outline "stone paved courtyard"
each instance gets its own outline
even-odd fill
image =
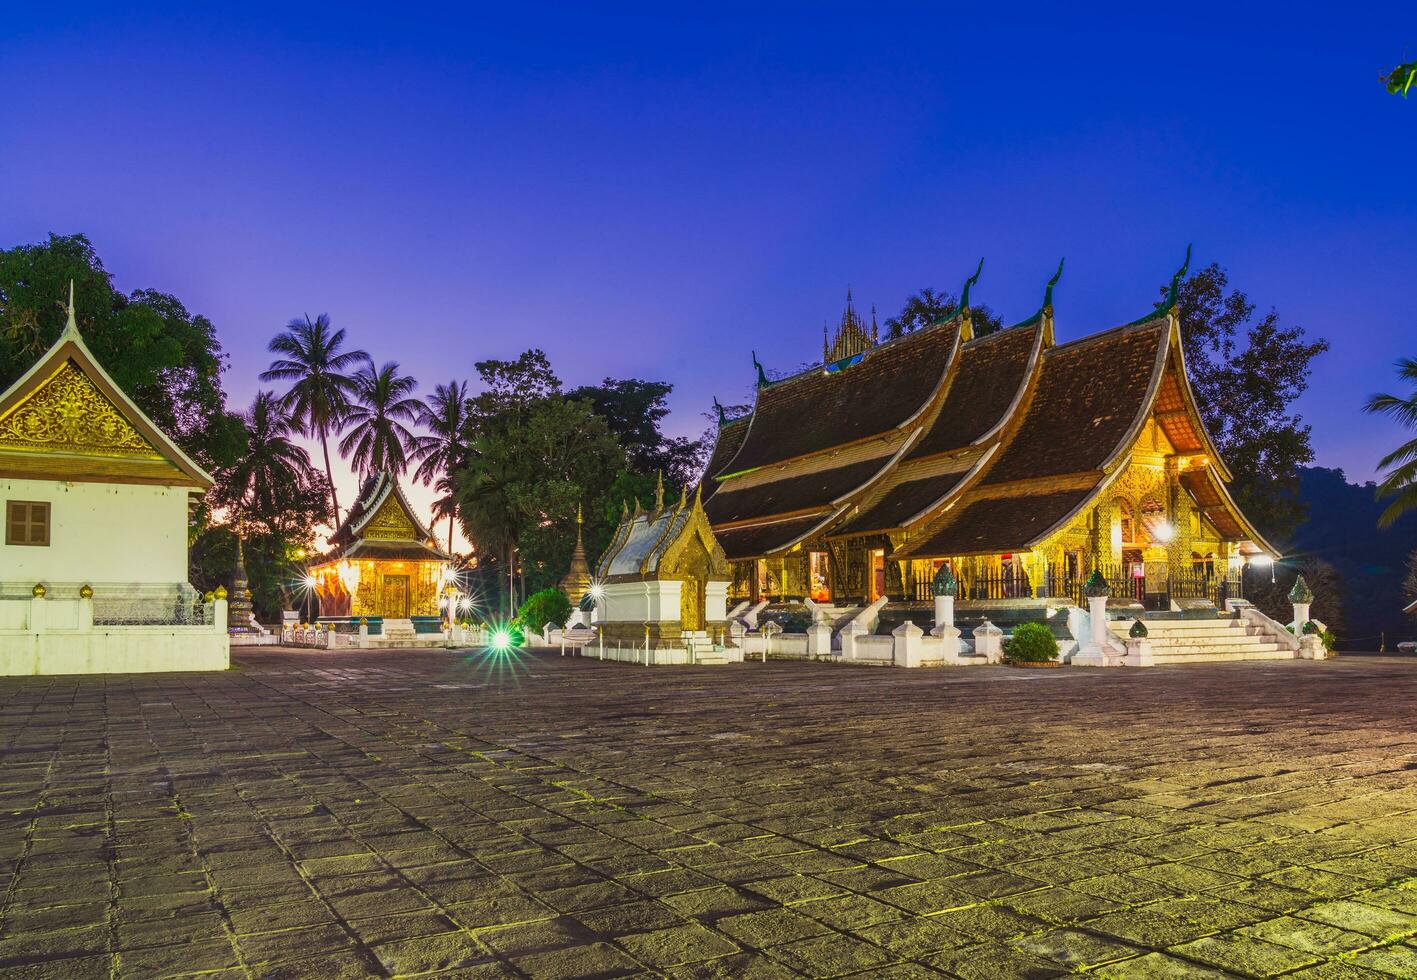
[[[9,977],[208,976],[332,977],[446,972],[447,976],[868,976],[1047,977],[1078,970],[1124,977],[1290,976],[1347,978],[1417,976],[1417,746],[1417,661],[1373,658],[1106,671],[991,668],[907,671],[777,663],[705,668],[646,668],[536,654],[506,661],[459,653],[240,653],[235,670],[215,675],[0,680],[0,974]]]

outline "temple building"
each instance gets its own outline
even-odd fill
[[[438,547],[431,532],[414,513],[394,476],[385,470],[366,478],[352,507],[329,540],[328,550],[310,568],[322,618],[361,617],[389,620],[436,619],[440,614],[439,599],[454,557]]]
[[[0,497],[3,503],[4,537],[0,544],[0,675],[164,671],[226,668],[230,660],[225,589],[201,597],[188,582],[188,516],[212,484],[212,478],[154,423],[110,377],[86,345],[76,320],[71,286],[66,327],[54,345],[0,396]]]
[[[771,383],[760,371],[755,406],[742,418],[722,418],[702,490],[706,513],[732,567],[731,601],[811,598],[822,603],[916,602],[927,599],[937,570],[950,565],[962,602],[1052,598],[1081,603],[1083,583],[1094,570],[1103,574],[1115,598],[1159,609],[1240,598],[1243,565],[1252,558],[1278,556],[1240,511],[1226,488],[1232,477],[1201,421],[1183,357],[1175,298],[1184,265],[1162,305],[1139,320],[1064,344],[1055,343],[1051,280],[1041,308],[1025,321],[980,337],[974,331],[968,298],[979,272],[965,284],[958,308],[928,327],[881,343],[848,306],[835,337],[825,341],[823,364]]]

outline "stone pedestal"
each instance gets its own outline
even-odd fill
[[[1293,604],[1293,617],[1292,624],[1296,634],[1301,634],[1305,624],[1310,621],[1310,613],[1311,603],[1307,602],[1297,602]]]
[[[1108,631],[1106,613],[1107,596],[1089,596],[1087,600],[1089,611],[1089,636],[1071,660],[1072,664],[1083,666],[1107,666]]]
[[[922,642],[923,631],[911,621],[907,620],[891,632],[894,640],[893,657],[895,665],[901,667],[920,667],[923,655]]]
[[[948,595],[937,595],[934,599],[934,621],[937,628],[942,625],[954,627],[954,596]]]
[[[1002,639],[1002,630],[987,619],[973,630],[975,656],[984,656],[987,663],[993,664],[1001,663],[1003,658]]]
[[[807,652],[810,657],[828,657],[832,656],[831,639],[831,627],[824,622],[818,622],[807,628]]]
[[[1126,653],[1123,661],[1126,666],[1154,666],[1154,661],[1151,643],[1147,638],[1127,638],[1126,645]]]
[[[856,638],[867,633],[866,628],[856,620],[852,620],[845,625],[840,633],[842,644],[842,655],[844,659],[851,660],[857,659],[855,644]]]

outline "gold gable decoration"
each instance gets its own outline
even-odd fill
[[[360,535],[366,539],[375,540],[419,540],[418,529],[399,503],[395,494],[391,493],[379,509],[362,528]]]
[[[37,453],[52,452],[80,455],[159,460],[166,458],[152,446],[72,360],[67,360],[54,374],[0,419],[0,449]]]

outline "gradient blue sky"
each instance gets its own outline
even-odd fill
[[[779,369],[819,356],[822,320],[838,317],[847,285],[886,316],[923,285],[956,291],[981,254],[987,261],[976,295],[1012,321],[1032,313],[1060,254],[1068,259],[1056,306],[1060,340],[1079,336],[1143,314],[1191,241],[1199,264],[1218,260],[1252,299],[1333,342],[1299,408],[1312,425],[1319,462],[1367,479],[1398,432],[1358,411],[1369,391],[1393,387],[1391,361],[1416,352],[1416,105],[1384,94],[1377,75],[1417,49],[1417,14],[1410,4],[1308,7],[1299,4],[1125,5],[1076,15],[1070,5],[715,5],[711,12],[669,17],[666,4],[595,11],[573,6],[263,8],[8,4],[0,37],[0,241],[7,245],[80,230],[90,236],[121,287],[169,290],[215,321],[232,360],[226,387],[239,407],[255,392],[268,338],[294,314],[327,312],[379,360],[396,359],[423,384],[473,376],[473,361],[542,346],[570,384],[631,375],[674,382],[672,429],[697,435],[711,396],[742,401],[752,378],[749,350]]]

